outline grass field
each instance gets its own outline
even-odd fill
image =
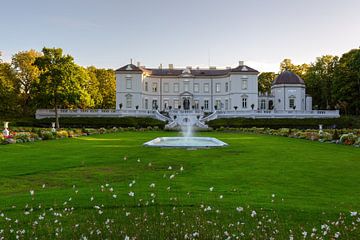
[[[292,236],[321,236],[326,239],[338,236],[347,239],[356,239],[359,233],[358,226],[360,220],[355,212],[360,211],[360,148],[281,137],[233,133],[209,132],[197,135],[216,137],[230,145],[224,148],[191,150],[181,149],[163,149],[143,147],[143,143],[158,136],[176,136],[175,132],[144,132],[123,132],[60,140],[0,146],[0,238],[32,238],[47,239],[52,238],[123,239],[127,236],[139,239],[226,238],[231,237],[265,239],[288,239]]]

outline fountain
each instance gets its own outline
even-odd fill
[[[193,121],[189,118],[184,118],[180,126],[183,137],[159,137],[145,143],[143,144],[150,147],[177,148],[189,148],[191,149],[202,148],[223,147],[229,145],[215,138],[209,137],[193,137]]]

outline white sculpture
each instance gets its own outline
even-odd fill
[[[10,122],[4,122],[4,128],[3,133],[4,137],[8,137],[9,136],[8,123]]]

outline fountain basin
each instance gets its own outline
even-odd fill
[[[202,148],[223,147],[228,145],[228,144],[219,140],[215,138],[209,137],[159,137],[145,143],[143,144],[146,146],[152,147],[177,148]]]

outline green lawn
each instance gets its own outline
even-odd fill
[[[350,221],[349,212],[360,210],[360,148],[282,137],[220,132],[199,133],[196,135],[216,137],[230,145],[224,148],[192,150],[180,149],[165,149],[142,147],[143,143],[158,136],[176,136],[173,132],[150,132],[125,132],[51,141],[0,146],[0,211],[11,219],[0,218],[0,236],[15,237],[14,233],[7,232],[15,226],[30,229],[23,235],[29,238],[34,236],[68,238],[79,238],[83,230],[88,238],[102,238],[106,237],[132,235],[142,238],[165,238],[171,236],[179,236],[183,238],[185,232],[200,232],[200,238],[215,237],[221,231],[220,238],[224,238],[223,230],[231,231],[235,234],[242,232],[248,237],[268,238],[272,234],[278,238],[288,238],[290,229],[296,230],[295,236],[300,235],[303,228],[309,231],[315,226],[320,229],[320,225],[328,220],[337,220],[341,211],[347,217],[345,221]],[[278,224],[267,226],[265,233],[256,232],[259,223],[250,216],[252,210],[257,210],[256,220],[269,218],[276,219]],[[54,209],[60,211],[65,215],[61,219],[64,230],[57,236],[53,215],[48,213]],[[48,222],[34,227],[33,223],[43,211],[53,216],[44,219]],[[111,234],[100,222],[108,218],[114,221]],[[102,232],[90,234],[91,223],[98,223]],[[342,227],[342,236],[350,238],[358,234]],[[209,228],[205,227],[207,219],[216,219],[220,223]],[[248,224],[234,226],[226,225],[242,220]],[[76,232],[70,226],[78,224],[81,230]],[[204,211],[200,204],[211,207],[211,211]],[[104,213],[99,215],[95,205],[100,207]],[[74,207],[68,215],[65,209],[69,206]],[[236,207],[244,207],[244,212],[238,213]],[[30,195],[30,189],[35,191],[34,197]],[[272,233],[275,227],[281,233]],[[169,217],[163,219],[162,211]],[[184,227],[176,226],[170,219]],[[129,196],[128,192],[134,192],[134,197]],[[19,219],[19,223],[13,224],[14,219]],[[154,188],[148,187],[152,183],[156,183]],[[136,184],[128,186],[134,179]],[[131,212],[131,216],[126,216],[126,212]],[[167,223],[163,226],[162,219]],[[150,196],[151,192],[157,196]],[[215,208],[221,211],[216,213]],[[29,210],[30,214],[23,213]]]

